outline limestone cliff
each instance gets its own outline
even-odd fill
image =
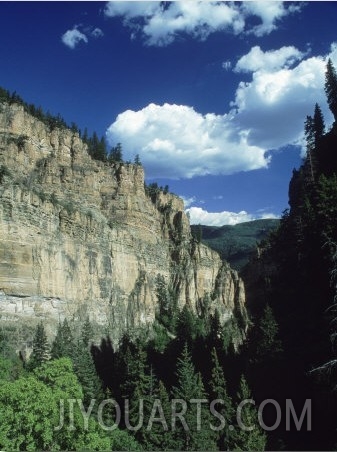
[[[88,314],[101,331],[112,336],[115,342],[126,329],[153,323],[156,311],[155,278],[160,273],[178,291],[180,308],[187,303],[195,312],[206,293],[211,294],[211,309],[219,308],[223,322],[236,310],[244,312],[245,297],[243,284],[237,273],[222,263],[217,253],[194,241],[191,236],[189,222],[184,212],[182,200],[176,196],[162,193],[154,204],[146,194],[144,187],[144,172],[142,166],[123,163],[110,164],[92,160],[78,134],[66,129],[49,130],[47,126],[30,115],[19,105],[0,104],[0,313],[2,321],[26,324],[42,317],[51,333],[58,321],[64,317],[81,318]]]

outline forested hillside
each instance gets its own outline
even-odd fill
[[[289,210],[285,211],[279,228],[264,246],[261,256],[254,259],[243,275],[245,281],[249,307],[257,323],[263,314],[263,310],[271,308],[276,315],[283,352],[273,366],[266,355],[263,365],[250,368],[250,377],[257,399],[262,400],[273,395],[279,399],[291,398],[301,405],[306,398],[312,400],[313,427],[311,433],[297,434],[290,430],[282,436],[287,449],[331,449],[336,447],[336,367],[335,353],[336,325],[335,321],[337,242],[337,83],[336,72],[330,60],[327,66],[325,89],[329,106],[336,120],[330,130],[326,131],[320,107],[316,103],[313,116],[306,116],[305,127],[307,153],[301,167],[294,170],[289,186]]]
[[[191,226],[192,232],[195,237],[211,248],[218,252],[223,259],[229,262],[231,266],[237,270],[241,270],[248,262],[250,258],[256,251],[257,244],[268,237],[271,231],[275,230],[279,224],[279,219],[263,219],[232,225],[227,225],[219,227],[215,226],[195,225]]]

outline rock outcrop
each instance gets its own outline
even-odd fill
[[[222,263],[217,253],[192,239],[188,219],[184,212],[182,200],[174,195],[161,193],[154,204],[144,190],[144,172],[142,166],[123,163],[108,164],[91,159],[78,134],[67,129],[49,129],[46,125],[30,115],[19,105],[0,104],[0,320],[25,325],[43,318],[50,333],[55,331],[57,323],[65,317],[82,319],[88,314],[102,332],[109,334],[116,342],[124,330],[150,324],[154,321],[157,305],[155,283],[158,273],[177,290],[180,308],[187,303],[191,309],[198,311],[200,302],[206,294],[210,295],[210,310],[219,309],[222,321],[232,316],[234,311],[244,312],[245,297],[243,284],[237,273]]]

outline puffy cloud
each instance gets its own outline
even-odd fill
[[[122,142],[126,158],[132,159],[134,155],[139,154],[149,177],[188,178],[199,175],[218,174],[231,174],[238,171],[246,171],[264,167],[267,167],[269,161],[261,147],[248,145],[249,131],[240,131],[233,133],[232,119],[231,115],[199,114],[192,107],[167,104],[161,105],[151,104],[141,110],[137,111],[128,110],[118,115],[117,119],[108,129],[107,136],[110,143]]]
[[[208,114],[202,115],[189,106],[165,104],[161,105],[151,104],[138,111],[127,110],[119,115],[107,131],[107,138],[112,145],[118,142],[123,143],[125,157],[132,160],[136,154],[140,155],[148,177],[183,178],[205,175],[229,174],[267,167],[271,157],[268,151],[282,148],[287,145],[303,145],[303,126],[306,115],[311,114],[317,101],[321,106],[328,126],[332,120],[332,116],[328,108],[324,91],[324,80],[326,57],[307,57],[292,67],[288,66],[294,58],[301,58],[301,52],[291,47],[284,47],[278,50],[265,52],[258,48],[261,64],[254,60],[255,50],[240,58],[237,66],[252,71],[251,81],[239,83],[229,112],[222,115]],[[329,56],[337,65],[337,45],[333,44]]]
[[[110,17],[123,16],[125,25],[137,31],[141,31],[148,45],[167,45],[174,41],[177,35],[183,32],[200,39],[205,39],[212,33],[216,31],[225,31],[237,34],[245,31],[246,19],[251,16],[257,16],[262,22],[248,31],[259,36],[269,33],[276,28],[276,22],[296,9],[282,2],[245,2],[241,4],[212,1],[183,1],[166,3],[154,1],[150,2],[133,2],[109,1],[105,7],[105,16]]]
[[[270,71],[278,70],[282,68],[291,66],[297,61],[303,58],[304,54],[296,48],[292,46],[283,47],[277,50],[274,50],[263,52],[259,46],[254,46],[249,53],[241,57],[237,63],[234,70],[237,72],[254,72],[259,70]]]
[[[86,43],[88,43],[88,39],[86,35],[78,30],[76,26],[71,30],[69,30],[64,33],[61,38],[63,43],[70,48],[73,49],[82,41]]]
[[[265,213],[257,215],[255,214],[250,214],[245,211],[238,212],[238,213],[226,211],[218,212],[209,212],[199,207],[190,207],[184,211],[189,215],[191,225],[192,224],[200,224],[210,226],[214,226],[233,225],[241,223],[258,219],[265,219],[278,218],[277,216],[271,213]]]
[[[93,28],[92,26],[84,27],[81,25],[74,25],[73,29],[67,31],[62,35],[61,39],[64,44],[73,50],[81,41],[88,44],[88,36],[95,38],[99,38],[103,36],[103,31],[99,28]],[[79,30],[82,29],[82,31]]]
[[[253,27],[248,33],[252,33],[259,37],[270,33],[277,28],[275,23],[290,13],[292,13],[300,10],[300,6],[296,6],[293,4],[289,4],[287,8],[283,2],[273,1],[249,1],[247,2],[243,2],[243,8],[248,16],[254,16],[258,17],[261,21],[261,23]]]
[[[303,125],[306,115],[313,113],[314,106],[317,101],[321,106],[327,122],[331,122],[331,114],[327,106],[324,90],[324,79],[326,60],[322,57],[310,57],[302,60],[293,68],[288,67],[289,59],[300,58],[300,52],[290,48],[284,48],[274,51],[264,52],[260,50],[252,50],[238,61],[237,67],[253,70],[251,82],[241,82],[236,90],[235,101],[230,104],[236,111],[233,123],[238,131],[249,130],[249,144],[259,146],[264,149],[277,149],[290,144],[296,144],[301,145],[303,136]],[[329,55],[333,61],[337,61],[337,47],[333,44]],[[256,52],[260,54],[261,66],[256,62],[254,56]],[[272,69],[275,64],[278,69]]]

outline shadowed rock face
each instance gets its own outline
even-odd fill
[[[243,284],[237,273],[222,263],[217,253],[192,240],[188,218],[184,213],[182,200],[174,195],[161,193],[155,205],[144,191],[144,172],[141,166],[120,163],[106,164],[91,159],[84,144],[76,133],[63,129],[50,130],[46,125],[26,113],[21,106],[0,104],[0,313],[2,321],[35,324],[37,320],[43,318],[50,334],[55,332],[57,322],[65,317],[82,319],[88,314],[100,333],[110,334],[115,343],[126,329],[153,323],[157,306],[155,279],[159,273],[178,290],[180,308],[186,303],[197,312],[200,299],[207,293],[212,294],[211,311],[218,307],[223,321],[230,317],[235,309],[244,312],[245,297]]]

